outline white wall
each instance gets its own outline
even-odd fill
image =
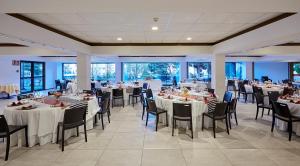
[[[273,82],[282,81],[283,79],[287,79],[289,76],[288,67],[288,63],[286,62],[255,62],[254,65],[254,78],[261,80],[261,76],[268,76],[271,80],[272,78]]]
[[[20,66],[13,66],[12,64],[12,60],[23,60],[32,61],[47,62],[45,63],[46,73],[45,88],[47,89],[54,88],[55,86],[55,81],[53,80],[57,79],[57,67],[56,62],[48,61],[44,58],[28,56],[0,56],[0,66],[2,70],[1,69],[0,76],[0,85],[11,84],[15,84],[19,86],[20,84]]]

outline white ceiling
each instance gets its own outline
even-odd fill
[[[235,13],[226,12],[214,13],[216,12],[206,13],[187,13],[173,12],[159,13],[155,12],[151,13],[147,12],[143,13],[125,12],[127,13],[115,12],[98,12],[96,13],[28,13],[23,15],[70,34],[89,42],[118,43],[180,43],[189,42],[205,43],[214,42],[235,33],[274,17],[281,13],[275,12],[243,13],[233,12]],[[159,27],[159,31],[152,31],[151,27],[155,25]],[[153,20],[153,17],[159,17],[159,20],[156,24]],[[117,41],[116,37],[122,37],[124,41]],[[187,41],[186,37],[192,37],[192,41]]]

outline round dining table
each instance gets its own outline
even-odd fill
[[[3,113],[7,121],[8,125],[28,125],[28,136],[29,146],[32,147],[37,144],[42,145],[46,144],[50,142],[55,143],[56,141],[57,127],[58,123],[63,121],[64,112],[67,107],[59,107],[44,103],[42,100],[26,100],[28,99],[20,101],[25,103],[27,103],[21,106],[6,106]],[[94,117],[99,110],[100,109],[98,103],[97,99],[95,97],[91,97],[89,101],[87,101],[88,105],[88,108],[86,117],[87,129],[93,129],[93,121]],[[23,131],[19,131],[13,136],[11,136],[11,146],[16,145],[20,146],[25,143],[24,139],[25,137]],[[63,101],[66,103],[72,104],[72,103],[83,99],[83,96],[69,95],[67,96],[61,96],[59,101]],[[66,138],[76,134],[76,130],[66,130]],[[27,110],[22,110],[21,107],[27,106],[31,105],[37,108]],[[80,128],[80,131],[83,131],[83,128]]]
[[[288,105],[291,115],[296,117],[300,117],[300,104],[292,103],[291,104],[290,100],[281,99],[279,98],[277,102],[284,103],[286,103]],[[281,130],[287,130],[288,124],[285,122],[278,119],[276,119],[276,126]],[[294,122],[293,125],[293,130],[296,134],[296,135],[300,136],[300,122]]]

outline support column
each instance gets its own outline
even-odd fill
[[[76,59],[77,63],[77,80],[78,90],[90,90],[91,88],[91,81],[90,77],[91,69],[91,56],[86,54],[78,54]]]
[[[212,81],[211,83],[213,89],[214,87],[216,95],[220,97],[222,99],[223,96],[226,89],[225,86],[225,54],[215,54],[213,55],[212,56],[212,61],[211,65],[212,69]]]
[[[115,62],[116,68],[116,82],[118,82],[122,80],[122,64],[119,60]]]
[[[253,62],[246,62],[246,79],[249,80],[253,80],[254,78],[253,79],[254,73]]]
[[[185,61],[181,62],[180,63],[180,70],[181,74],[179,82],[181,80],[187,79],[187,62]]]

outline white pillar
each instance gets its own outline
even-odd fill
[[[212,83],[211,81],[212,86],[215,90],[216,95],[218,95],[221,99],[223,96],[226,88],[225,87],[225,55],[223,54],[216,54],[212,56],[212,61],[211,65],[212,69]]]
[[[116,71],[116,82],[118,82],[122,80],[122,63],[120,61],[116,61],[115,63]]]
[[[81,90],[87,90],[91,89],[91,82],[90,78],[91,68],[91,56],[86,54],[78,54],[76,59],[77,61],[77,81],[78,89]]]
[[[181,62],[180,63],[180,70],[181,74],[180,79],[181,80],[187,79],[187,62],[185,61]]]
[[[253,71],[254,73],[253,68],[253,62],[246,62],[246,79],[251,80],[255,79],[253,77],[254,74]]]

